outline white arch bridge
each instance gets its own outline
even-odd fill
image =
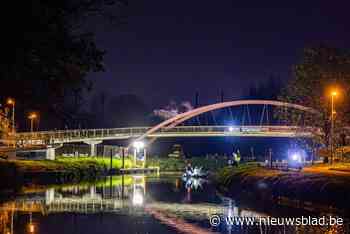
[[[17,143],[24,145],[28,144],[32,145],[55,144],[73,143],[89,141],[95,141],[112,140],[138,138],[139,139],[149,137],[154,138],[191,137],[223,137],[227,136],[238,137],[287,137],[291,138],[296,137],[311,137],[320,130],[310,127],[288,126],[273,125],[267,126],[266,125],[260,126],[248,125],[246,126],[178,126],[170,129],[164,128],[160,128],[159,131],[145,135],[147,131],[151,131],[152,127],[140,127],[122,128],[100,129],[67,130],[47,131],[28,133],[17,133]]]
[[[105,140],[132,139],[140,140],[146,138],[179,137],[221,137],[225,136],[246,137],[313,137],[311,136],[322,134],[321,130],[317,128],[305,126],[269,125],[263,125],[264,114],[268,106],[274,106],[286,110],[291,108],[303,112],[315,115],[319,114],[316,110],[306,107],[300,105],[277,101],[269,100],[239,100],[219,103],[200,107],[177,115],[160,123],[153,127],[140,127],[122,128],[100,129],[86,129],[66,130],[16,133],[15,140],[18,147],[39,146],[50,146],[61,145],[65,143],[83,142],[91,145],[91,153],[93,154],[96,149],[96,145]],[[259,125],[212,126],[177,126],[188,120],[204,113],[229,107],[240,106],[248,106],[251,105],[263,105],[262,117]],[[54,148],[49,148],[49,154],[54,154]]]

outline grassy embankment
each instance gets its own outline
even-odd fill
[[[191,163],[192,166],[202,167],[204,170],[209,171],[216,171],[221,168],[222,168],[227,165],[227,161],[222,159],[208,159],[200,157],[195,157],[187,159],[173,158],[148,158],[147,165],[150,166],[157,166],[159,167],[161,172],[182,172],[184,171],[187,164],[187,163]]]
[[[0,160],[0,173],[1,179],[0,186],[8,187],[28,182],[33,183],[59,183],[76,181],[87,180],[92,180],[100,177],[106,174],[110,167],[110,159],[94,158],[81,158],[77,159],[71,158],[59,158],[53,161],[49,160]],[[123,162],[119,159],[113,159],[112,164],[115,169],[121,168]],[[132,161],[129,159],[125,159],[125,167],[127,168],[132,167]]]
[[[235,196],[244,194],[258,199],[279,200],[279,201],[288,200],[294,201],[301,206],[307,204],[323,206],[327,209],[331,207],[343,210],[350,210],[350,203],[348,203],[348,197],[350,193],[350,176],[344,175],[321,173],[289,172],[274,170],[270,170],[260,167],[255,164],[245,164],[235,168],[231,168],[227,167],[220,170],[216,175],[216,182],[220,191],[226,194]]]
[[[86,180],[95,180],[105,175],[110,168],[110,158],[68,158],[58,157],[55,161],[47,160],[0,160],[0,188],[11,188],[20,186],[29,183],[38,185],[43,184],[56,184],[76,182]],[[160,159],[148,158],[146,167],[160,167],[160,171],[184,171],[186,164],[190,163],[194,166],[198,166],[210,171],[215,171],[225,166],[226,162],[222,160],[205,159],[201,158],[184,159],[164,158]],[[113,159],[113,168],[117,170],[122,167],[122,163],[121,159]],[[131,158],[125,158],[125,165],[126,168],[134,167]]]

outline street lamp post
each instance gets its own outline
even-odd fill
[[[331,96],[331,125],[330,140],[331,154],[331,158],[330,162],[331,164],[333,163],[334,149],[334,120],[335,110],[334,103],[334,99],[337,95],[337,93],[336,91],[332,91]]]
[[[12,133],[16,132],[15,131],[15,100],[12,98],[8,98],[7,100],[7,104],[12,106]]]
[[[35,113],[31,113],[28,117],[29,120],[30,118],[30,127],[32,133],[33,131],[34,125],[34,121],[37,117],[37,114]]]

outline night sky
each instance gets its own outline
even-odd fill
[[[100,19],[94,19],[87,27],[96,34],[97,44],[107,52],[105,59],[106,72],[93,74],[89,77],[96,83],[90,97],[104,91],[109,96],[117,96],[121,94],[136,94],[152,108],[166,105],[170,100],[181,101],[189,100],[193,102],[195,91],[199,91],[201,104],[213,103],[219,100],[219,93],[223,88],[226,99],[238,98],[247,91],[250,84],[265,80],[272,74],[278,75],[285,81],[290,78],[292,65],[299,61],[304,47],[325,43],[330,46],[349,48],[350,41],[349,22],[349,1],[230,1],[226,0],[214,1],[203,0],[199,1],[179,0],[175,1],[153,0],[130,1],[127,11],[127,24],[120,26],[114,25]]]

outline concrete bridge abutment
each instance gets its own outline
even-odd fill
[[[46,156],[45,158],[49,160],[55,160],[56,158],[56,149],[61,147],[64,145],[62,144],[60,145],[49,145],[46,150]]]
[[[90,146],[90,157],[97,156],[97,144],[101,144],[103,142],[101,141],[92,140],[90,141],[84,141],[85,144],[89,144]]]
[[[45,192],[45,204],[48,205],[52,203],[53,201],[54,203],[55,195],[55,189],[53,188],[49,188],[51,189],[47,189]]]
[[[48,147],[46,151],[46,159],[51,160],[55,160],[55,148],[51,147]]]

